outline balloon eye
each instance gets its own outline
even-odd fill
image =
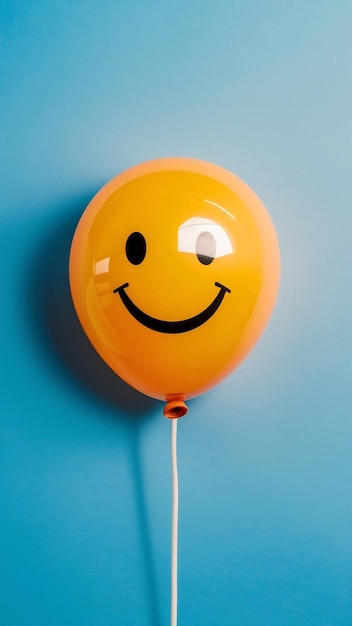
[[[216,258],[228,255],[233,253],[233,246],[228,234],[222,226],[211,220],[200,216],[196,216],[187,220],[180,225],[178,229],[178,251],[192,254],[196,253],[199,261],[203,264],[208,265]]]
[[[216,255],[216,241],[214,236],[210,232],[204,231],[198,235],[196,242],[196,251],[197,257],[200,262],[205,265],[209,265],[214,259]]]
[[[129,236],[126,242],[126,254],[127,258],[132,264],[136,265],[140,264],[144,260],[146,253],[146,242],[144,237],[141,233],[137,232],[132,232]]]

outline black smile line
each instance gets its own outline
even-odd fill
[[[159,332],[172,334],[187,332],[196,328],[208,321],[212,317],[219,307],[226,293],[231,293],[231,290],[216,281],[214,286],[219,287],[220,291],[210,305],[200,313],[190,318],[179,321],[170,321],[160,320],[145,313],[136,306],[126,293],[125,290],[129,285],[129,283],[125,283],[119,287],[113,290],[113,293],[118,293],[124,305],[131,315],[139,322],[150,329]]]

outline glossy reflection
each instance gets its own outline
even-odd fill
[[[229,236],[221,225],[209,219],[202,217],[192,217],[180,226],[178,230],[178,251],[202,255],[209,256],[213,258],[224,256],[233,252],[233,246]]]

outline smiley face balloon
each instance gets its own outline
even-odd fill
[[[233,174],[213,164],[187,158],[168,158],[148,162],[129,169],[107,183],[92,200],[83,215],[75,232],[70,255],[70,283],[74,305],[83,328],[95,349],[116,374],[144,394],[170,402],[183,401],[204,392],[222,380],[245,358],[262,333],[272,312],[278,292],[280,269],[279,249],[275,231],[265,207],[247,185]]]

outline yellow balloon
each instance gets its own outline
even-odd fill
[[[270,317],[277,297],[280,275],[280,255],[276,233],[266,209],[251,189],[235,175],[215,165],[194,159],[180,158],[166,158],[140,164],[115,177],[98,192],[82,215],[73,239],[70,257],[70,284],[74,305],[85,332],[99,354],[118,376],[143,393],[169,403],[168,417],[185,414],[183,402],[206,391],[221,381],[245,358],[261,335]]]

